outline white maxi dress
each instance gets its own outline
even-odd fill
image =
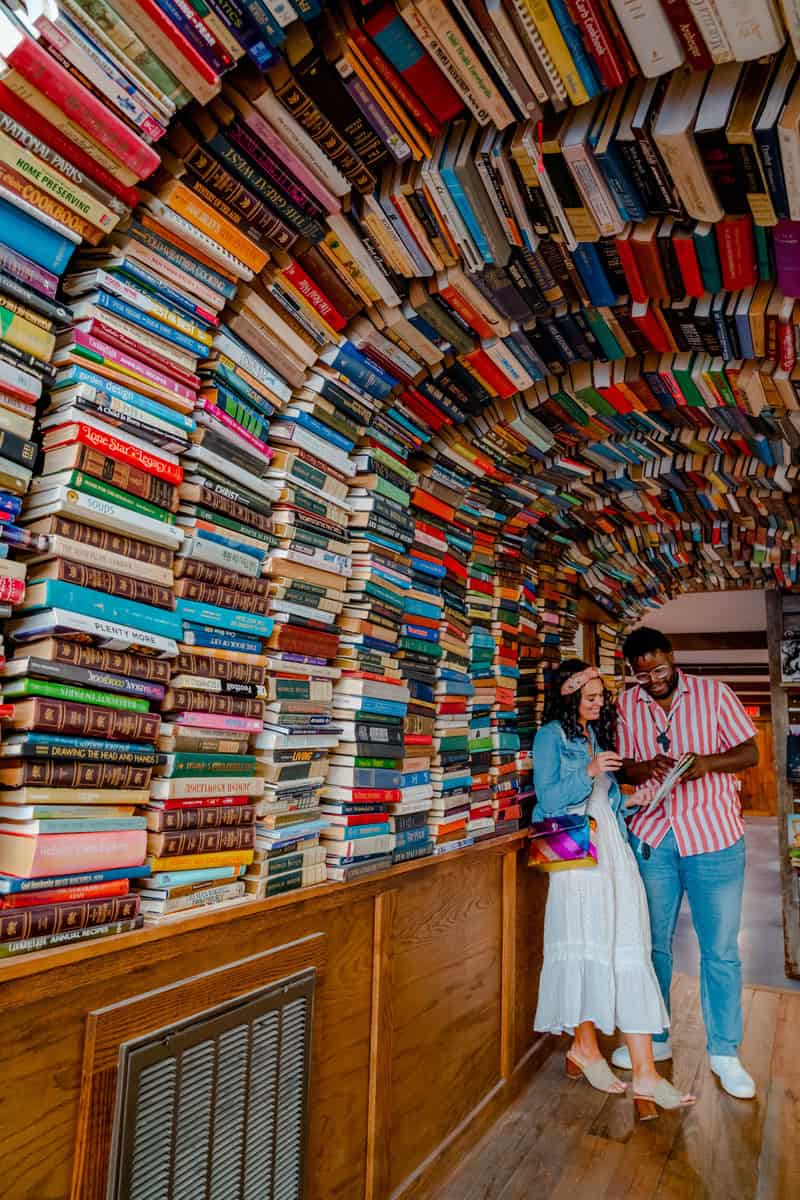
[[[627,1033],[661,1033],[670,1023],[651,961],[651,937],[646,894],[632,850],[622,834],[608,797],[610,777],[605,774],[596,777],[586,810],[596,821],[598,867],[557,872],[550,875],[544,932],[544,957],[534,1029],[552,1033],[572,1032],[579,1023],[591,1020],[600,1031],[610,1035],[617,1029]]]

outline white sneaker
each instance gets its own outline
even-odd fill
[[[745,1069],[737,1056],[710,1055],[710,1064],[712,1072],[717,1075],[724,1090],[729,1094],[737,1098],[748,1099],[755,1097],[756,1089],[754,1080]]]
[[[629,1050],[626,1044],[615,1048],[611,1059],[612,1065],[620,1069],[631,1070],[632,1064]],[[673,1056],[671,1042],[669,1038],[664,1042],[653,1042],[653,1052],[654,1062],[669,1061]]]

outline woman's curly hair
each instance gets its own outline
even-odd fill
[[[586,669],[589,664],[579,659],[570,659],[560,664],[546,700],[544,716],[544,722],[559,721],[568,740],[584,736],[579,720],[580,690],[568,696],[561,696],[561,688],[569,677]],[[616,750],[617,712],[611,693],[604,685],[604,696],[603,705],[598,719],[591,723],[599,746],[601,750]]]

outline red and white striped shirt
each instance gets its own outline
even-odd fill
[[[661,731],[669,736],[669,756],[677,760],[687,751],[707,755],[723,753],[756,736],[756,730],[738,699],[728,685],[714,679],[684,674],[680,671],[669,714],[638,685],[624,692],[618,702],[618,746],[620,755],[638,762],[650,760],[665,751],[656,739]],[[701,779],[679,784],[668,797],[656,806],[635,811],[629,827],[637,837],[651,846],[658,846],[671,827],[681,856],[725,849],[739,840],[744,834],[737,776],[730,773],[710,773]]]

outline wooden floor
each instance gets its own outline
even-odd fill
[[[785,1200],[800,1196],[800,993],[753,987],[745,988],[742,1059],[756,1078],[758,1094],[756,1101],[737,1101],[723,1093],[709,1070],[696,979],[678,975],[673,988],[673,1026],[674,1064],[660,1064],[680,1087],[693,1090],[699,1099],[695,1107],[685,1114],[662,1114],[657,1121],[635,1124],[631,1097],[606,1098],[583,1081],[568,1082],[563,1075],[563,1052],[554,1053],[516,1103],[503,1116],[438,1193],[435,1200],[623,1200]]]

